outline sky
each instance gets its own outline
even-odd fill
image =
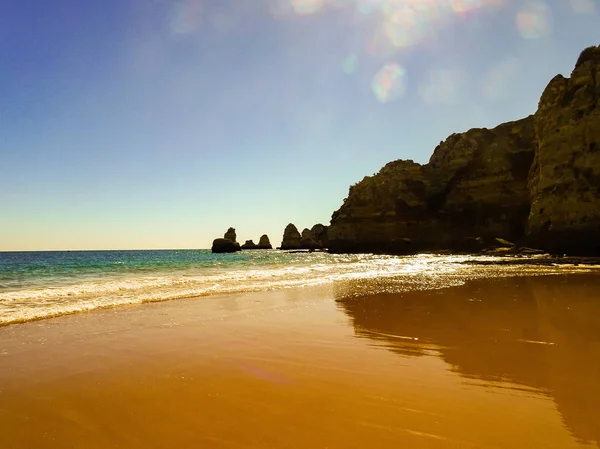
[[[545,85],[559,72],[568,77],[581,50],[600,43],[600,3],[596,0],[108,0],[93,2],[77,0],[1,0],[0,5],[0,250],[207,248],[232,225],[241,242],[268,234],[274,246],[280,244],[284,227],[291,221],[301,230],[320,222],[326,224],[347,195],[349,186],[378,171],[387,162],[401,158],[426,163],[436,145],[450,134],[522,118],[534,112]]]

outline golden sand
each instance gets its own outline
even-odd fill
[[[194,299],[119,308],[0,328],[0,448],[362,448],[567,448],[600,447],[600,277],[571,275],[472,281],[465,286],[431,291],[356,297],[356,286],[344,282],[319,289],[293,289],[285,291]]]

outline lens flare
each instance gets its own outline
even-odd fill
[[[427,36],[434,34],[435,30],[434,23],[438,18],[440,10],[439,6],[427,0],[419,2],[387,2],[380,8],[384,16],[383,29],[385,34],[393,46],[398,47],[405,47],[413,45],[417,43]]]
[[[523,37],[529,39],[536,39],[546,37],[550,32],[552,23],[550,10],[544,2],[532,2],[524,5],[517,15],[516,21],[518,30]]]
[[[378,100],[383,103],[388,103],[401,97],[404,93],[406,89],[406,71],[399,65],[394,63],[392,64],[388,64],[381,68],[374,77],[372,83],[372,88]]]
[[[483,8],[487,6],[499,4],[501,2],[498,0],[451,0],[451,7],[455,12],[459,13],[463,13],[474,10]]]

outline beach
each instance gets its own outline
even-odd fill
[[[444,288],[400,290],[393,279],[339,280],[319,285],[130,305],[0,327],[0,436],[2,448],[229,448],[365,448],[570,448],[599,447],[600,355],[600,277],[591,271],[579,274],[550,274],[543,276],[480,278]]]

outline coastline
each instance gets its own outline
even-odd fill
[[[471,280],[461,286],[432,290],[397,291],[380,287],[388,280],[340,281],[324,286],[216,296],[107,309],[0,328],[0,425],[4,447],[17,449],[32,447],[263,447],[363,447],[365,442],[377,447],[414,447],[567,448],[596,447],[600,438],[593,408],[600,398],[600,391],[594,380],[600,357],[600,344],[597,333],[600,305],[594,300],[600,277],[594,273]]]

